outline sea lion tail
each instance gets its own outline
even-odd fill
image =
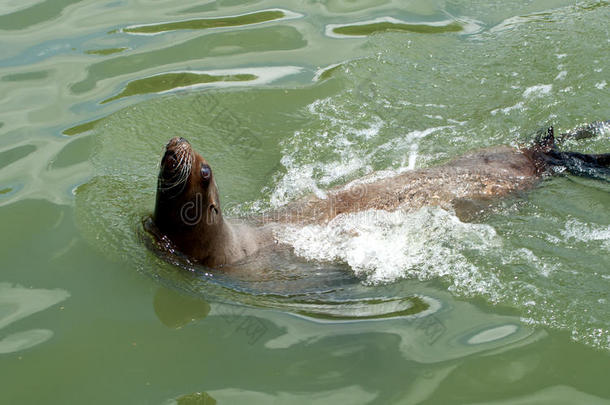
[[[572,174],[582,176],[596,178],[610,182],[610,153],[600,154],[586,154],[578,152],[566,151],[560,151],[557,146],[568,139],[585,139],[603,134],[610,129],[610,121],[598,121],[593,123],[573,130],[555,137],[553,127],[549,127],[543,133],[539,133],[535,140],[533,145],[529,149],[540,172],[560,172],[565,170]]]

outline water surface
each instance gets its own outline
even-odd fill
[[[327,226],[288,229],[282,236],[294,249],[270,258],[256,276],[224,274],[200,268],[185,270],[148,251],[140,220],[152,212],[158,164],[165,142],[173,136],[185,136],[214,168],[224,208],[231,216],[256,215],[310,193],[324,194],[325,189],[377,172],[379,176],[435,165],[482,146],[527,143],[539,128],[552,125],[561,132],[591,121],[610,119],[608,85],[610,4],[605,1],[395,1],[387,0],[304,2],[299,1],[117,2],[34,0],[0,5],[0,261],[0,403],[52,403],[380,403],[609,403],[607,378],[610,361],[610,215],[609,182],[563,175],[544,180],[536,190],[499,202],[472,222],[462,222],[451,212],[429,208],[413,213],[364,213],[340,218]],[[609,133],[588,140],[571,141],[566,147],[585,152],[610,152]]]

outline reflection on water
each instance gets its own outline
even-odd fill
[[[6,75],[1,78],[2,81],[15,82],[23,81],[40,80],[48,77],[50,72],[51,71],[45,70],[40,71],[35,71],[23,73],[18,73],[10,74]]]
[[[464,30],[464,24],[453,21],[445,21],[430,23],[422,23],[410,24],[391,17],[382,17],[375,20],[341,25],[331,24],[326,27],[326,34],[330,36],[337,37],[363,36],[390,31],[403,32],[426,33],[432,34],[450,32],[459,32]]]
[[[0,330],[11,324],[38,312],[42,311],[68,298],[70,294],[64,290],[29,289],[5,283],[0,283]],[[42,329],[33,329],[26,331],[12,333],[0,340],[0,354],[11,353],[24,350],[40,344],[50,339],[53,335],[52,330]]]
[[[343,68],[344,68],[344,64],[340,63],[336,64],[333,64],[323,68],[317,70],[312,80],[315,82],[317,81],[324,80],[328,79],[332,77],[334,73]]]
[[[510,335],[518,331],[519,327],[518,325],[505,325],[497,327],[489,328],[477,333],[473,337],[468,338],[467,343],[470,344],[480,344],[489,342],[501,339]]]
[[[91,130],[103,119],[98,119],[94,120],[78,125],[74,126],[64,130],[62,133],[70,136],[80,134]]]
[[[245,14],[237,16],[195,19],[183,21],[170,22],[158,24],[151,24],[137,25],[126,27],[121,31],[135,34],[156,34],[170,31],[187,29],[191,30],[230,27],[255,24],[290,17],[294,18],[297,14],[288,12],[278,9],[274,9]]]
[[[331,404],[348,403],[351,405],[360,405],[369,404],[376,399],[377,395],[371,392],[368,392],[358,385],[352,384],[348,386],[332,390],[318,390],[314,392],[288,392],[285,387],[278,387],[278,392],[272,394],[253,389],[249,390],[230,388],[221,389],[221,390],[210,391],[220,403],[235,404],[263,405],[274,404]],[[216,400],[212,398],[207,393],[203,393],[205,400],[214,402],[189,402],[191,399],[196,401],[200,394],[198,393],[182,397],[188,401],[184,404],[195,404],[199,405],[216,404]],[[167,405],[172,404],[183,405],[175,400],[170,400]]]
[[[211,396],[205,392],[198,392],[190,394],[183,395],[173,400],[171,400],[166,403],[168,405],[216,405],[217,401]]]
[[[155,294],[153,303],[154,311],[158,318],[165,326],[177,329],[197,320],[204,319],[210,311],[210,305],[201,298],[197,297],[188,296],[175,290],[163,287],[160,287]]]
[[[95,55],[109,55],[117,53],[121,53],[129,48],[123,47],[119,47],[121,48],[112,48],[98,49],[86,50],[85,52],[86,54]]]
[[[390,2],[390,0],[361,0],[357,1],[347,0],[329,0],[324,3],[324,6],[330,11],[336,13],[346,13],[369,9],[373,9],[377,6],[380,6]]]
[[[82,94],[95,88],[96,82],[107,78],[145,70],[152,64],[162,61],[162,65],[184,62],[199,58],[224,57],[246,53],[255,53],[297,49],[305,47],[307,42],[301,33],[293,27],[280,25],[270,27],[252,28],[248,30],[220,32],[201,36],[176,44],[171,47],[117,56],[91,65],[87,68],[87,77],[80,81],[71,85],[71,89],[74,94]]]
[[[542,389],[525,396],[518,397],[508,400],[486,401],[485,404],[494,405],[518,405],[527,403],[532,404],[608,404],[607,398],[591,395],[568,386],[561,385],[559,386],[554,386]],[[472,403],[475,405],[484,403]]]
[[[397,337],[397,349],[404,358],[415,361],[420,364],[437,364],[465,357],[476,353],[509,351],[513,348],[533,343],[546,336],[545,332],[539,331],[520,325],[517,317],[486,313],[468,303],[454,303],[450,309],[445,304],[447,297],[438,298],[422,297],[435,306],[433,311],[426,311],[410,316],[387,318],[381,317],[373,322],[367,319],[346,321],[327,319],[319,319],[297,315],[298,319],[304,319],[309,322],[281,322],[283,333],[265,342],[265,347],[276,349],[297,346],[304,343],[332,337],[337,332],[332,328],[341,325],[341,333],[345,336],[372,333],[387,334]],[[295,308],[298,304],[292,304],[286,309]],[[376,292],[371,288],[370,293]]]
[[[31,348],[48,340],[53,336],[53,332],[51,330],[43,329],[34,329],[26,331],[13,333],[0,340],[0,354],[12,353]]]
[[[285,307],[286,309],[293,307],[295,312],[305,317],[312,318],[319,320],[326,320],[334,322],[383,319],[401,317],[418,314],[422,317],[425,312],[433,312],[438,309],[439,305],[433,300],[426,297],[406,297],[402,298],[388,298],[336,301],[318,302],[300,302],[296,301],[291,303]],[[433,311],[428,311],[431,306],[435,307]]]
[[[134,95],[163,92],[177,88],[181,88],[198,84],[224,82],[240,82],[256,80],[257,76],[251,74],[217,75],[202,74],[190,72],[180,72],[178,73],[171,73],[161,74],[129,82],[122,92],[101,102],[103,104],[118,99]]]

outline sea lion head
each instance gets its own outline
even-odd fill
[[[158,179],[156,204],[153,219],[159,230],[171,237],[171,233],[179,233],[194,227],[201,228],[213,227],[219,225],[222,221],[218,191],[212,170],[209,164],[200,154],[195,151],[187,140],[181,137],[174,137],[167,144],[161,161]]]

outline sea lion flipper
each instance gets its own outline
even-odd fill
[[[610,121],[597,121],[585,126],[580,127],[556,137],[552,126],[544,130],[539,131],[529,151],[534,159],[538,171],[543,172],[557,168],[565,169],[570,173],[576,175],[595,178],[610,181],[610,154],[586,154],[578,152],[566,151],[559,150],[558,145],[568,139],[582,139],[597,136],[607,131],[610,125]]]
[[[547,127],[549,128],[539,130],[534,141],[534,148],[544,151],[548,151],[556,149],[556,143],[554,133],[554,126]]]
[[[538,130],[534,141],[534,145],[540,148],[548,149],[548,150],[556,148],[567,140],[571,139],[578,140],[596,137],[610,130],[610,120],[603,121],[595,121],[587,125],[581,126],[555,136],[553,125],[547,128],[542,128]]]
[[[594,178],[600,180],[604,180],[610,182],[610,153],[606,154],[585,154],[577,152],[560,152],[557,154],[561,157],[562,166],[566,168],[566,170],[575,175]]]
[[[595,121],[592,123],[574,129],[561,134],[558,138],[558,143],[562,143],[564,141],[568,139],[573,139],[577,140],[591,138],[598,136],[602,134],[610,129],[610,120],[606,120],[604,121]]]
[[[539,155],[547,168],[553,169],[556,168],[562,168],[572,174],[585,177],[589,177],[610,182],[610,153],[604,154],[586,154],[578,152],[552,150],[547,152],[539,152]]]

